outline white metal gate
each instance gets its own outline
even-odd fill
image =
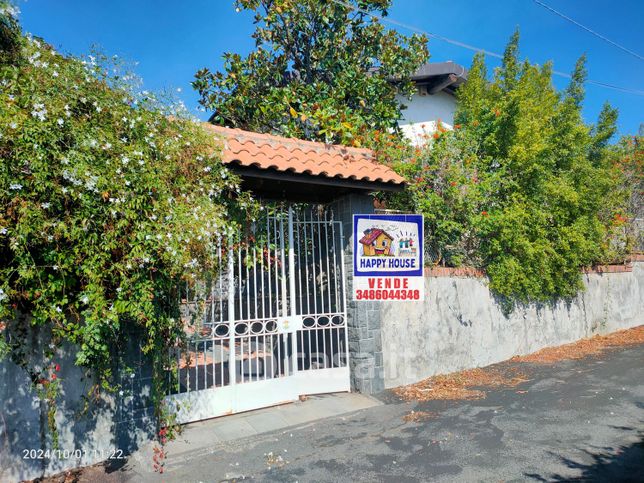
[[[350,390],[342,224],[321,207],[299,209],[289,206],[287,210],[269,214],[260,226],[253,226],[242,243],[221,243],[218,254],[223,269],[212,279],[185,294],[186,319],[198,312],[203,319],[193,328],[186,347],[177,352],[177,366],[171,375],[171,387],[167,401],[176,405],[178,423],[184,423],[273,405],[298,399],[300,395],[345,391]]]

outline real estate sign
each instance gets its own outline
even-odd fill
[[[356,214],[353,220],[354,225],[353,260],[354,265],[353,292],[354,301],[367,300],[419,301],[424,299],[423,254],[423,215],[366,215]]]

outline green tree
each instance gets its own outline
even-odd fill
[[[511,300],[544,300],[575,295],[581,286],[580,268],[622,256],[628,245],[615,240],[628,193],[619,187],[623,179],[613,160],[615,149],[608,144],[615,132],[616,110],[608,106],[603,109],[596,126],[586,126],[581,117],[586,73],[584,56],[576,63],[568,88],[558,93],[552,85],[552,69],[549,63],[539,67],[519,60],[519,35],[515,32],[491,81],[487,79],[483,55],[476,55],[466,84],[459,89],[454,131],[440,130],[417,150],[414,163],[402,159],[397,168],[411,179],[411,188],[407,196],[397,200],[399,205],[425,213],[428,244],[442,263],[454,265],[468,263],[486,269],[492,289]]]
[[[632,244],[635,251],[644,252],[644,133],[640,127],[639,134],[634,136],[623,136],[616,146],[609,146],[605,148],[616,169],[620,174],[620,188],[614,196],[626,196],[628,203],[624,210],[616,215],[615,220],[617,225],[614,238],[610,248],[615,248],[615,240],[621,241],[619,235],[626,235],[625,243],[629,246]]]
[[[202,106],[214,112],[210,121],[218,124],[260,132],[268,132],[310,140],[359,145],[368,131],[395,129],[402,110],[395,93],[411,95],[413,86],[408,77],[427,60],[426,38],[417,35],[406,37],[392,30],[386,30],[381,23],[364,13],[331,0],[236,0],[237,8],[255,11],[256,32],[252,35],[256,42],[256,49],[243,59],[239,54],[226,53],[224,72],[198,71],[193,85],[200,95]],[[378,15],[386,15],[392,0],[355,0],[347,3]]]

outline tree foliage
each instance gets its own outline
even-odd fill
[[[201,105],[214,112],[212,119],[213,123],[260,132],[268,132],[310,140],[358,145],[366,131],[397,129],[397,122],[401,115],[401,107],[396,98],[397,91],[410,96],[412,87],[408,76],[427,60],[426,39],[417,35],[406,37],[392,30],[386,30],[381,23],[362,12],[329,0],[236,0],[237,8],[255,11],[255,34],[256,49],[244,58],[237,54],[226,53],[224,72],[199,71],[193,84],[201,96]],[[362,0],[346,2],[371,13],[385,16],[392,0]],[[391,77],[397,79],[395,87],[390,81]]]
[[[641,127],[639,134],[634,136],[623,136],[615,147],[607,149],[616,169],[622,174],[620,188],[627,198],[626,210],[617,216],[617,220],[623,225],[623,229],[628,237],[633,240],[634,250],[644,252],[644,133]]]
[[[454,131],[440,130],[407,158],[396,164],[398,169],[413,180],[408,194],[393,201],[393,205],[416,210],[425,214],[429,245],[435,259],[453,265],[468,263],[484,268],[489,275],[492,289],[515,300],[541,300],[574,295],[581,286],[580,268],[620,256],[627,247],[619,229],[624,212],[625,190],[619,188],[622,177],[612,160],[614,147],[607,144],[615,132],[616,110],[606,104],[595,127],[586,125],[581,116],[586,74],[583,57],[578,61],[567,89],[558,93],[553,86],[551,65],[536,66],[518,59],[518,33],[514,33],[499,67],[489,81],[483,55],[476,55],[465,85],[459,89]]]
[[[181,334],[182,324],[179,315],[179,284],[217,268],[214,248],[217,237],[237,228],[253,204],[247,195],[239,194],[238,180],[220,163],[220,146],[196,123],[183,117],[171,106],[161,104],[149,94],[133,91],[133,78],[112,58],[90,56],[84,60],[59,54],[41,40],[23,37],[15,20],[2,10],[3,42],[8,31],[12,34],[0,62],[0,335],[10,323],[46,328],[54,335],[50,358],[65,340],[78,347],[77,364],[92,368],[106,386],[110,379],[112,346],[125,326],[140,328],[144,350],[161,357]],[[19,354],[24,341],[12,337],[5,348],[13,356]]]

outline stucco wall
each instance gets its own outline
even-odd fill
[[[456,107],[456,98],[452,95],[442,91],[436,94],[423,96],[416,94],[412,97],[411,101],[405,98],[401,97],[397,100],[408,107],[403,112],[403,117],[399,122],[403,132],[411,141],[417,144],[421,143],[423,138],[423,134],[430,134],[436,131],[437,127],[437,122],[439,118],[445,127],[451,128],[454,122],[454,114]]]
[[[65,470],[98,462],[114,457],[125,456],[154,434],[153,408],[150,396],[151,382],[150,364],[144,359],[140,350],[137,337],[134,333],[120,360],[123,365],[134,370],[126,374],[119,370],[120,363],[115,363],[114,369],[121,379],[122,393],[102,394],[87,405],[89,392],[93,385],[93,379],[74,364],[75,351],[69,347],[57,348],[54,360],[61,366],[58,375],[62,385],[61,395],[58,399],[56,421],[59,437],[59,451],[43,453],[43,449],[52,448],[52,441],[48,429],[46,404],[40,401],[25,371],[9,360],[0,360],[0,482],[12,482],[32,479],[57,473]],[[30,345],[26,350],[32,354],[42,353],[42,346],[49,342],[47,337],[33,332]],[[113,463],[118,464],[124,460],[114,459]]]
[[[644,324],[644,262],[635,262],[632,271],[619,273],[590,273],[584,275],[586,290],[569,303],[561,302],[553,305],[530,305],[505,316],[487,287],[485,278],[475,277],[429,276],[425,278],[426,298],[422,303],[381,303],[382,349],[384,360],[384,380],[386,388],[414,382],[433,375],[447,373],[468,368],[480,367],[539,350],[544,347],[563,344],[596,334],[603,334]]]

